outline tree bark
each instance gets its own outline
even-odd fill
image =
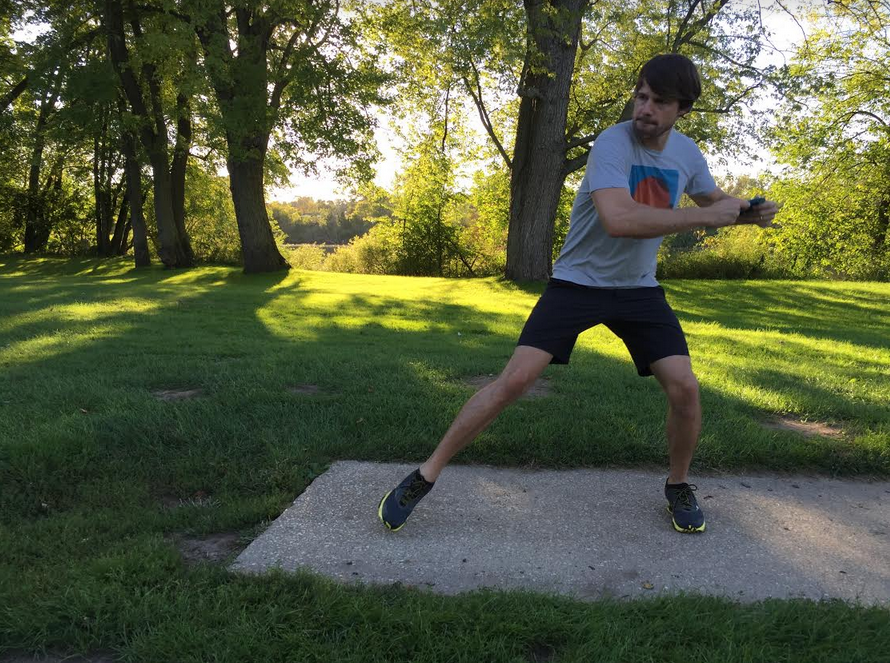
[[[253,159],[237,161],[230,159],[228,165],[230,184],[241,241],[245,273],[256,273],[276,271],[289,268],[287,261],[282,257],[274,241],[264,199],[263,172],[263,159]]]
[[[549,279],[552,263],[553,224],[566,171],[567,145],[565,135],[569,98],[582,17],[589,0],[524,0],[528,21],[526,57],[519,92],[521,98],[511,175],[511,194],[506,273],[508,279],[522,281],[540,281]]]

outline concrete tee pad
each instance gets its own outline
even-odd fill
[[[672,530],[663,495],[664,474],[635,470],[530,471],[473,466],[449,466],[400,532],[390,532],[376,519],[379,499],[417,466],[338,461],[311,485],[232,565],[233,570],[258,574],[276,566],[288,571],[304,568],[341,581],[417,586],[448,595],[484,587],[534,590],[583,598],[652,596],[657,593],[684,591],[751,601],[773,597],[838,598],[867,605],[890,605],[890,482],[868,482],[785,476],[696,476],[697,497],[707,516],[707,532],[683,535]]]

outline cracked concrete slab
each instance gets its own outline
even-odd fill
[[[537,471],[454,465],[448,468],[402,530],[390,533],[377,519],[379,498],[417,466],[338,461],[309,487],[232,565],[233,570],[257,574],[276,567],[289,571],[304,568],[340,581],[410,585],[451,595],[484,587],[541,591],[585,599],[650,596],[660,593],[689,592],[723,596],[741,601],[777,598],[841,599],[867,605],[890,605],[890,482],[838,480],[818,477],[697,475],[698,499],[706,513],[708,529],[704,534],[678,534],[671,527],[662,492],[665,474],[639,470],[599,470]]]

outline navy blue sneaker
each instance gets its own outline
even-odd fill
[[[673,484],[665,483],[665,496],[668,501],[667,511],[672,514],[672,523],[675,530],[684,533],[704,532],[706,527],[704,514],[699,506],[693,493],[697,490],[697,486],[687,483]]]
[[[418,469],[405,478],[396,488],[384,495],[378,508],[378,516],[385,526],[393,531],[398,531],[405,523],[409,515],[422,498],[433,488],[434,484],[425,480]]]

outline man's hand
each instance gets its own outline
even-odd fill
[[[741,213],[750,207],[748,201],[732,197],[728,197],[717,200],[706,207],[707,211],[711,221],[706,225],[717,228],[733,225],[741,221],[743,224]]]
[[[742,224],[752,224],[757,225],[762,228],[773,227],[773,220],[778,211],[778,207],[776,203],[772,201],[766,201],[761,204],[749,207],[739,216],[737,223]],[[748,201],[740,201],[745,203]]]

